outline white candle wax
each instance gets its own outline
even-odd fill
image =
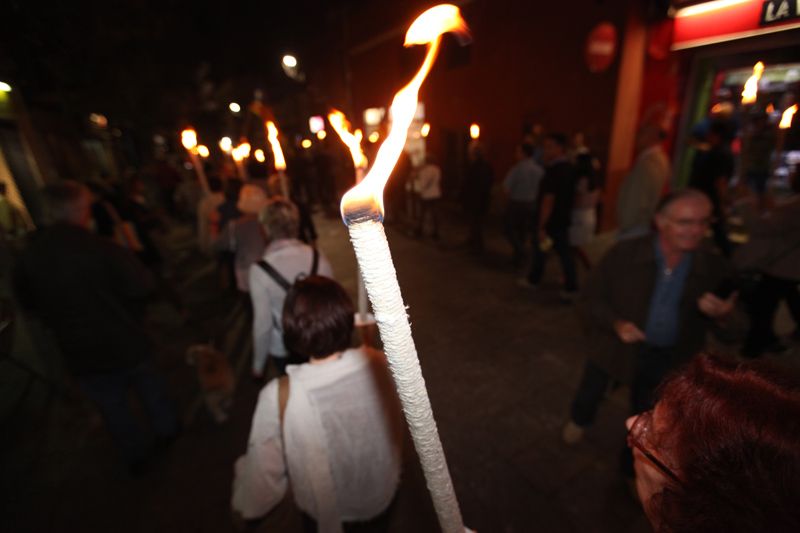
[[[446,533],[463,533],[465,530],[424,382],[405,307],[382,223],[374,217],[348,222],[347,226],[374,313],[388,362],[415,447],[417,451],[442,531]]]

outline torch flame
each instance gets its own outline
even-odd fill
[[[274,159],[275,169],[279,171],[282,171],[286,169],[285,159],[278,138],[278,131],[273,121],[267,121],[266,125],[267,129],[267,137],[272,149]]]
[[[779,124],[779,129],[787,129],[791,128],[793,117],[798,110],[798,106],[799,105],[795,104],[788,108],[783,112],[781,120]]]
[[[333,109],[328,115],[328,119],[337,134],[350,151],[355,168],[366,168],[367,164],[367,159],[361,147],[361,143],[363,136],[362,132],[358,129],[353,133],[350,132],[350,125],[344,114],[340,111]]]
[[[742,95],[741,104],[751,104],[755,102],[757,98],[758,88],[758,83],[760,80],[764,70],[764,63],[760,61],[754,65],[752,74],[745,83]]]
[[[181,141],[185,149],[192,151],[197,145],[197,135],[195,130],[191,128],[187,128],[181,132]]]
[[[453,32],[464,37],[469,35],[469,31],[461,15],[458,7],[448,4],[442,4],[425,11],[410,26],[406,35],[405,46],[425,44],[428,48],[423,64],[410,82],[396,93],[391,105],[392,124],[388,135],[379,150],[371,170],[361,182],[346,193],[342,199],[341,206],[342,216],[350,209],[359,209],[366,206],[377,208],[382,215],[384,211],[382,193],[391,173],[403,150],[411,123],[417,107],[419,90],[434,62],[444,33]]]

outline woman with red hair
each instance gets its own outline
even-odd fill
[[[651,524],[657,532],[800,532],[800,377],[765,361],[740,362],[706,354],[697,357],[682,371],[664,383],[661,389],[660,399],[653,410],[627,419],[628,442],[633,450],[637,491]]]

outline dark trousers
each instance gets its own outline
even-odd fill
[[[671,350],[644,345],[638,353],[636,357],[634,377],[631,387],[630,396],[631,414],[637,414],[651,410],[655,404],[655,391],[669,373],[677,366],[677,362]],[[626,445],[620,455],[620,467],[623,473],[631,478],[634,474],[632,450]]]
[[[579,385],[574,397],[570,410],[571,420],[579,426],[584,427],[590,426],[594,422],[599,406],[603,399],[608,388],[611,378],[607,372],[590,360],[587,360],[584,365],[583,374]]]
[[[432,236],[437,239],[439,235],[439,223],[438,219],[439,199],[420,199],[420,210],[416,233],[421,236],[424,234],[424,230],[427,218],[430,218],[432,226]]]
[[[135,391],[141,401],[156,437],[167,439],[176,436],[178,429],[178,421],[174,407],[169,399],[164,381],[150,363],[142,363],[136,367],[103,374],[79,376],[77,380],[82,390],[99,408],[112,438],[128,463],[132,464],[145,458],[152,445],[152,440],[143,431],[131,408],[128,394],[131,390]]]
[[[573,292],[577,291],[577,275],[576,271],[575,258],[569,241],[568,228],[560,228],[547,231],[553,243],[553,249],[559,256],[564,277],[564,290],[568,292]],[[542,251],[539,242],[534,241],[534,249],[533,264],[529,276],[529,281],[534,284],[537,284],[541,281],[548,256],[548,254]]]
[[[391,519],[395,505],[396,497],[384,512],[369,520],[362,522],[344,522],[342,525],[345,533],[384,533],[388,532],[391,523]],[[317,533],[317,524],[314,518],[304,512],[302,513],[303,525],[303,529],[305,533]]]
[[[743,347],[743,355],[750,357],[756,357],[760,355],[771,345],[779,341],[774,332],[773,325],[778,306],[781,300],[785,299],[795,320],[800,312],[798,298],[798,281],[774,277],[763,273],[761,280],[755,290],[746,297],[746,304],[750,319],[750,328]]]
[[[535,212],[535,202],[524,202],[511,200],[507,207],[504,224],[505,233],[508,240],[512,247],[514,262],[520,262],[524,259],[527,242],[533,228]]]

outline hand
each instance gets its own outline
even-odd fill
[[[705,292],[698,300],[698,306],[701,312],[710,317],[716,319],[720,318],[732,312],[734,308],[738,295],[737,291],[730,295],[727,299],[723,299],[709,292]]]
[[[644,341],[646,337],[644,333],[633,323],[629,321],[619,320],[616,320],[613,325],[614,330],[622,342],[626,344],[631,344]]]

